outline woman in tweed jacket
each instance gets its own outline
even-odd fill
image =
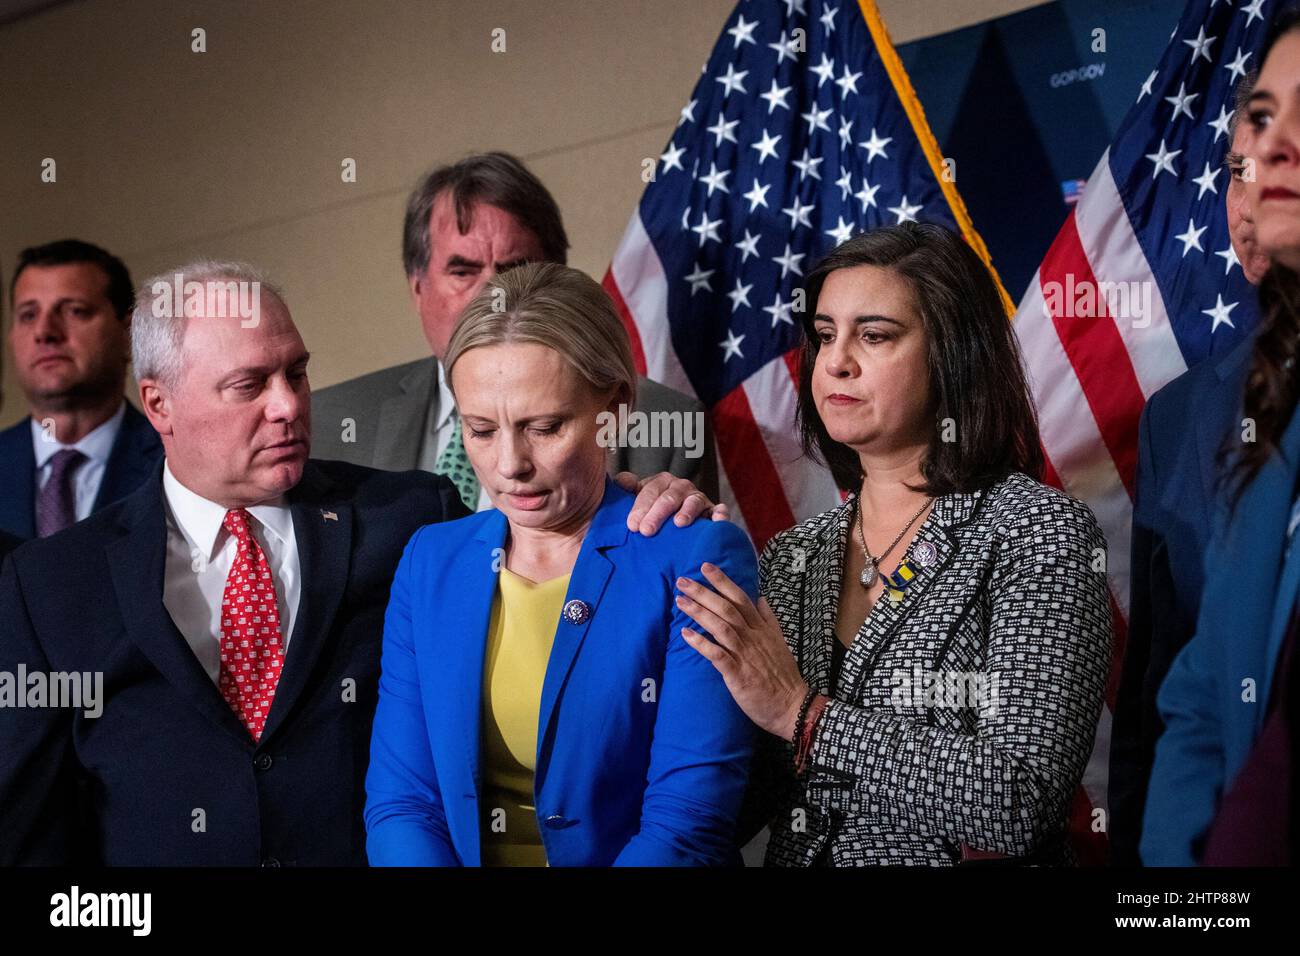
[[[810,276],[800,386],[800,424],[807,451],[825,461],[847,498],[843,504],[772,538],[760,560],[762,600],[757,608],[715,567],[703,568],[710,587],[679,579],[679,604],[714,640],[687,629],[686,640],[718,667],[739,705],[762,731],[740,836],[745,841],[765,823],[772,829],[765,862],[771,865],[948,864],[989,857],[1013,857],[1037,863],[1068,863],[1067,815],[1092,748],[1111,656],[1105,542],[1087,506],[1036,481],[1044,466],[1034,414],[1014,338],[989,271],[959,236],[939,226],[909,223],[861,235],[836,248]]]

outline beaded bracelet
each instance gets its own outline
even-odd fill
[[[794,749],[794,761],[796,774],[802,773],[803,754],[800,752],[806,718],[810,705],[817,695],[817,691],[813,688],[809,688],[801,704],[796,721],[792,738],[792,742]]]

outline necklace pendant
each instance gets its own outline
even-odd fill
[[[865,588],[870,588],[875,582],[878,576],[878,570],[875,561],[871,558],[867,556],[866,563],[860,575],[860,583]]]

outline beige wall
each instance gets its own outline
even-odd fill
[[[196,255],[247,259],[279,278],[313,356],[311,378],[316,387],[424,354],[425,344],[407,298],[398,252],[404,196],[424,168],[474,151],[503,147],[521,155],[555,193],[573,244],[570,263],[600,277],[643,188],[640,160],[659,153],[735,0],[311,0],[223,0],[219,2],[79,0],[0,28],[0,123],[0,253],[8,328],[8,280],[17,252],[25,246],[71,235],[97,242],[123,257],[137,280]],[[1035,0],[880,0],[879,6],[898,43],[1034,5]],[[0,427],[18,419],[24,411],[7,352]],[[57,184],[39,181],[44,157],[57,160]],[[206,29],[207,53],[191,53],[190,30]],[[340,162],[356,159],[358,182],[341,182]],[[505,28],[507,52],[491,52],[491,31]]]

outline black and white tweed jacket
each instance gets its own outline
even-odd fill
[[[1019,473],[980,491],[940,496],[909,549],[910,557],[927,541],[935,558],[907,588],[901,601],[878,600],[847,651],[835,688],[827,686],[846,539],[855,511],[852,499],[773,538],[760,558],[761,587],[809,684],[833,698],[820,721],[809,772],[799,781],[792,775],[791,744],[762,733],[741,830],[770,825],[766,865],[812,865],[826,848],[832,865],[893,864],[944,865],[958,862],[962,845],[1051,864],[1073,861],[1064,839],[1068,811],[1091,751],[1109,668],[1111,636],[1104,539],[1088,506]]]

